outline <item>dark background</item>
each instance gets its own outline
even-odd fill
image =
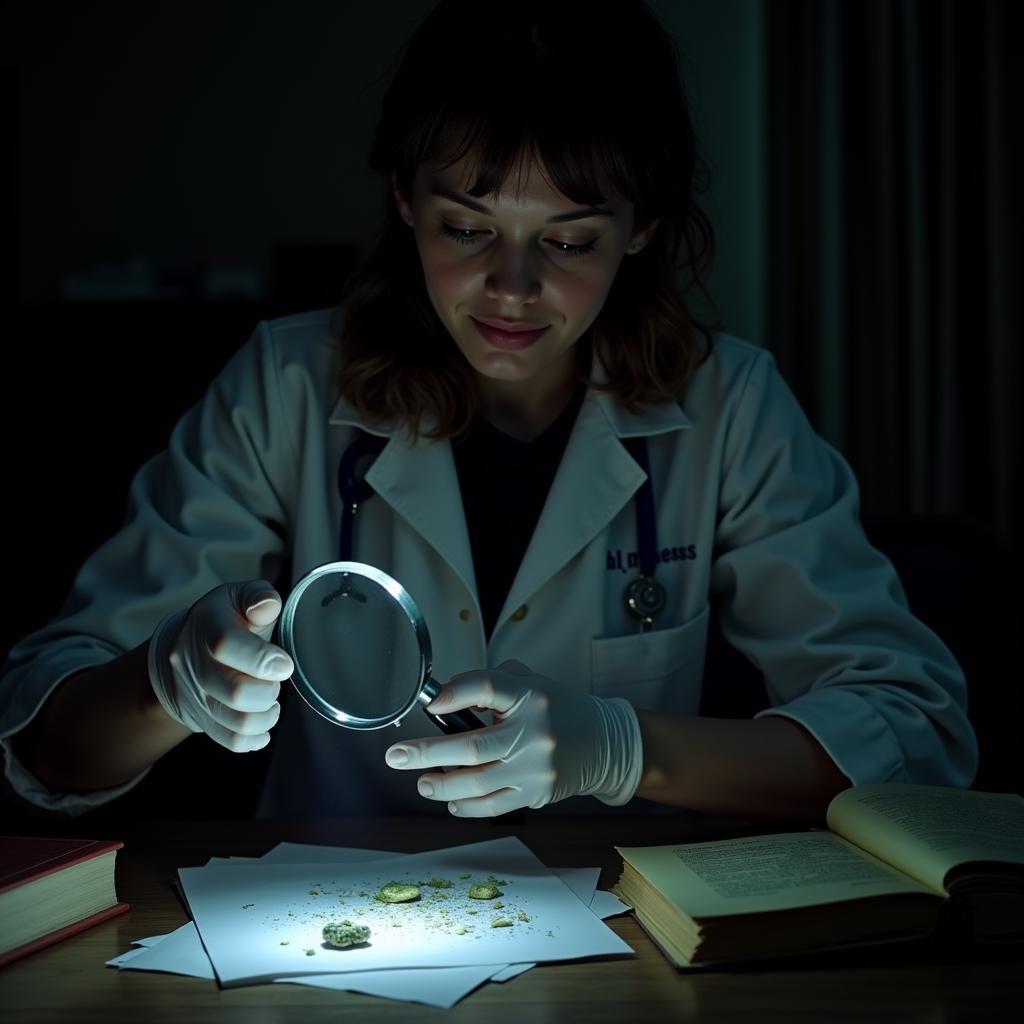
[[[710,289],[726,329],[772,350],[819,431],[848,456],[860,480],[870,534],[896,559],[915,610],[948,641],[968,670],[977,725],[985,730],[981,779],[989,788],[1022,788],[1016,729],[1021,710],[1018,490],[1020,447],[1020,264],[1008,241],[1019,228],[1019,144],[1010,136],[1009,110],[1019,110],[1020,78],[1001,46],[1010,33],[1010,4],[661,0],[650,5],[675,36],[712,187],[704,201],[716,228],[718,255]],[[429,0],[358,4],[269,0],[256,4],[110,1],[3,5],[0,47],[0,285],[3,374],[4,516],[7,554],[0,652],[57,612],[79,562],[118,526],[134,469],[164,445],[171,426],[261,319],[333,304],[348,267],[379,221],[387,197],[364,163],[370,132],[398,49],[432,5]]]

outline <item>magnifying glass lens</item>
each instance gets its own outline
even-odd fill
[[[287,621],[282,617],[283,638],[296,666],[296,686],[309,702],[312,695],[324,705],[314,708],[331,718],[331,708],[342,714],[341,724],[357,724],[343,719],[363,720],[376,723],[399,715],[418,695],[421,676],[421,648],[414,628],[402,607],[380,582],[354,571],[325,571],[305,584],[296,601],[289,600]]]

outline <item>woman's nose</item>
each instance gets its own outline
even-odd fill
[[[536,299],[540,292],[540,280],[529,255],[511,247],[502,247],[502,251],[495,254],[494,260],[486,275],[485,290],[487,297],[508,305],[516,305]]]

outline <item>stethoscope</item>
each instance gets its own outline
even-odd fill
[[[636,524],[640,575],[628,583],[623,592],[623,600],[630,613],[638,619],[642,633],[652,629],[655,616],[666,606],[666,592],[661,583],[655,579],[657,543],[656,520],[647,447],[644,437],[623,438],[623,444],[646,475],[646,479],[637,492],[635,499]],[[343,452],[338,471],[338,488],[342,504],[340,531],[340,561],[353,561],[353,535],[355,519],[360,508],[375,492],[366,482],[365,477],[372,463],[389,441],[388,437],[362,433]]]

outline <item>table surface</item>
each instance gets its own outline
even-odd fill
[[[131,911],[0,969],[0,1024],[47,1021],[128,1022],[170,1020],[237,1022],[436,1019],[539,1024],[549,1021],[690,1021],[755,1020],[759,1022],[830,1021],[968,1022],[1018,1020],[1024,991],[1024,955],[1020,948],[893,954],[892,950],[724,971],[676,972],[629,914],[609,919],[608,925],[637,951],[635,956],[541,965],[503,984],[485,984],[450,1010],[295,985],[265,985],[221,990],[214,981],[104,967],[104,961],[130,948],[131,940],[172,930],[189,919],[174,889],[177,868],[204,863],[211,856],[258,856],[283,841],[415,852],[515,834],[549,867],[601,866],[601,888],[615,884],[621,864],[613,846],[705,840],[769,829],[703,816],[569,817],[538,815],[511,820],[471,821],[442,818],[338,819],[314,821],[134,821],[92,837],[123,839],[116,872],[118,898],[130,903]]]

